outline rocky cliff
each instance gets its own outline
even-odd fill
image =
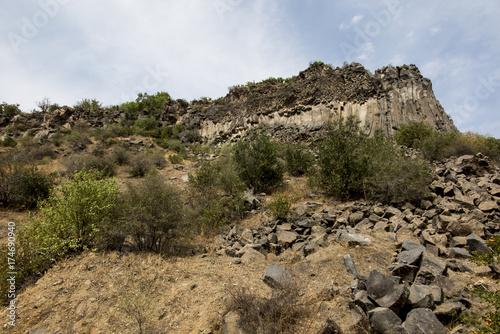
[[[457,131],[451,120],[435,97],[430,80],[423,77],[415,65],[392,67],[385,67],[372,74],[357,62],[339,69],[321,63],[312,65],[288,82],[278,82],[274,80],[266,80],[258,84],[232,88],[227,96],[220,101],[204,108],[193,106],[184,117],[200,127],[203,138],[212,139],[237,137],[247,130],[257,126],[285,130],[296,134],[305,132],[309,133],[320,128],[327,122],[335,117],[357,115],[363,124],[368,126],[371,134],[379,130],[391,136],[400,125],[412,121],[423,122],[432,127],[442,131]]]
[[[226,96],[215,101],[200,100],[189,103],[184,100],[169,100],[155,116],[162,124],[184,123],[188,128],[199,130],[204,140],[224,141],[238,138],[251,128],[264,127],[272,128],[277,136],[311,136],[328,121],[340,116],[357,115],[371,134],[380,130],[391,137],[401,124],[413,121],[423,122],[432,127],[444,132],[457,130],[434,95],[430,79],[423,77],[415,65],[391,66],[385,67],[372,74],[361,65],[356,63],[336,68],[317,62],[291,79],[284,80],[270,79],[254,84],[232,87]],[[38,112],[18,115],[12,118],[0,117],[0,125],[28,129],[31,135],[47,136],[60,128],[70,128],[79,121],[83,121],[94,127],[104,127],[110,123],[128,121],[152,116],[146,113],[131,115],[118,107],[94,110],[85,110],[78,108],[65,107],[51,112]]]

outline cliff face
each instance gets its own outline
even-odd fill
[[[401,124],[413,121],[423,122],[435,129],[443,131],[457,131],[453,123],[435,97],[430,80],[423,77],[415,65],[395,67],[385,67],[372,74],[359,64],[352,64],[343,68],[335,68],[325,65],[312,66],[287,83],[268,81],[252,86],[233,88],[223,100],[203,110],[195,107],[189,109],[183,120],[194,119],[194,123],[199,126],[203,137],[212,140],[234,138],[255,127],[269,127],[297,134],[310,133],[321,128],[325,123],[336,117],[345,117],[349,115],[358,115],[363,125],[367,125],[371,134],[379,130],[391,137]]]
[[[238,138],[254,127],[271,128],[276,136],[292,138],[315,135],[325,123],[337,117],[357,115],[363,124],[367,126],[371,135],[379,130],[391,137],[400,125],[412,121],[423,122],[432,127],[441,131],[457,131],[453,123],[434,96],[430,80],[423,77],[415,65],[406,65],[395,67],[385,67],[372,74],[357,62],[337,69],[321,63],[315,63],[295,77],[289,80],[268,80],[252,85],[233,87],[225,97],[214,101],[193,101],[189,103],[183,100],[169,100],[157,115],[157,120],[163,124],[183,123],[190,129],[198,129],[204,140],[224,141]],[[61,128],[70,128],[81,120],[93,127],[103,127],[107,124],[127,120],[131,121],[148,115],[137,115],[133,116],[118,108],[92,110],[64,107],[53,112],[22,114],[9,119],[0,117],[0,127],[13,126],[22,124],[33,134],[39,134],[44,137]]]

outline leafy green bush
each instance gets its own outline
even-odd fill
[[[427,138],[432,134],[433,130],[422,122],[409,122],[411,123],[402,124],[396,132],[395,135],[395,139],[398,145],[402,145],[408,147],[418,148],[421,142]]]
[[[500,333],[500,290],[489,291],[480,286],[472,291],[474,296],[480,298],[486,305],[483,312],[481,314],[473,313],[466,314],[461,317],[461,321],[467,325],[475,327],[476,330],[480,330],[483,333]],[[489,237],[487,244],[491,249],[491,252],[473,252],[474,257],[470,260],[480,265],[491,265],[500,262],[500,236],[494,235]]]
[[[369,169],[365,178],[365,187],[366,195],[370,198],[385,203],[389,204],[393,202],[411,202],[418,203],[420,200],[429,196],[429,186],[433,180],[433,175],[432,170],[428,162],[420,158],[413,159],[406,156],[404,151],[399,149],[383,135],[379,135],[367,141],[366,151],[369,156]]]
[[[195,174],[189,174],[189,184],[190,204],[195,216],[198,221],[203,233],[210,234],[217,232],[220,227],[239,220],[243,217],[248,209],[243,197],[244,185],[237,175],[231,154],[226,154],[213,161],[205,162],[197,169]]]
[[[178,235],[183,232],[184,212],[184,208],[182,199],[178,190],[167,184],[161,176],[157,175],[149,175],[137,183],[128,183],[126,191],[121,195],[119,208],[120,226],[119,230],[124,231],[125,234],[132,236],[135,245],[139,250],[161,252],[166,250],[169,245],[168,242]]]
[[[82,99],[82,100],[75,104],[74,107],[74,108],[78,109],[82,109],[87,112],[99,110],[101,107],[102,106],[100,102],[95,99]]]
[[[17,145],[17,141],[13,138],[9,136],[7,137],[5,137],[5,138],[0,144],[5,147],[15,147]]]
[[[89,171],[83,170],[72,175],[71,179],[63,182],[60,187],[53,192],[47,201],[42,202],[39,213],[31,218],[30,224],[25,227],[24,237],[29,244],[34,246],[37,251],[38,255],[46,259],[57,259],[69,252],[78,251],[97,245],[102,237],[100,233],[104,225],[112,222],[118,194],[118,187],[115,181],[111,179],[103,179],[98,171]]]
[[[278,159],[278,144],[263,133],[254,133],[249,136],[248,141],[241,140],[234,146],[234,160],[236,164],[236,169],[240,178],[247,186],[252,188],[257,192],[266,191],[270,190],[282,182],[284,171],[284,167]]]
[[[134,124],[134,127],[137,133],[147,135],[150,133],[148,132],[155,130],[159,125],[155,118],[151,117],[149,118],[145,118],[136,120]]]
[[[365,145],[367,137],[362,131],[359,126],[359,120],[352,116],[346,119],[342,119],[328,124],[327,129],[326,138],[318,145],[319,151],[319,158],[318,162],[319,168],[319,185],[330,194],[341,199],[355,198],[363,195],[363,180],[368,170],[368,158],[365,154]]]
[[[35,208],[40,200],[47,198],[54,185],[53,179],[37,170],[38,169],[29,162],[29,157],[21,153],[11,152],[0,154],[0,206],[24,209],[29,208]]]
[[[171,163],[174,164],[181,164],[184,160],[182,156],[178,154],[170,154],[168,158]]]
[[[110,157],[98,156],[87,154],[81,155],[72,157],[67,163],[67,168],[69,173],[78,172],[84,170],[90,171],[91,170],[98,171],[105,177],[109,177],[114,176],[116,171],[116,167],[114,163]]]
[[[130,174],[135,177],[142,177],[151,172],[155,170],[155,167],[160,169],[166,166],[166,162],[165,158],[162,152],[142,152],[133,156],[130,160],[129,164],[131,168],[130,170]]]
[[[283,219],[290,215],[292,202],[288,197],[284,196],[277,195],[273,197],[273,201],[268,205],[268,209],[272,216],[276,219]]]
[[[121,146],[114,146],[112,150],[111,155],[112,161],[116,164],[121,166],[124,165],[128,164],[131,158],[129,151],[125,148]]]
[[[293,176],[300,176],[306,174],[311,168],[314,162],[314,156],[306,150],[309,148],[303,144],[289,144],[285,146],[284,157],[287,171]]]
[[[12,117],[21,113],[21,111],[19,108],[19,104],[8,104],[4,102],[0,104],[0,116],[11,117]]]

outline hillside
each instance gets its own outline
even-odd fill
[[[482,325],[496,331],[498,312],[483,297],[498,294],[500,239],[500,140],[472,133],[460,134],[434,96],[431,82],[413,65],[389,66],[372,73],[355,63],[337,69],[317,61],[293,78],[274,78],[231,88],[225,97],[215,100],[204,98],[194,101],[174,100],[166,93],[139,95],[137,100],[106,108],[94,100],[82,100],[73,107],[49,105],[44,112],[0,114],[0,236],[3,303],[13,302],[6,292],[16,289],[15,310],[1,307],[0,318],[4,333],[252,333],[466,333]],[[15,222],[16,285],[9,285],[8,262],[9,222]],[[459,316],[468,315],[480,323],[468,322]]]

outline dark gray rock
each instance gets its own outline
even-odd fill
[[[349,232],[345,230],[342,229],[337,232],[335,239],[341,243],[344,244],[349,247],[359,245],[366,245],[370,243],[371,241],[370,239],[366,238],[359,234],[353,232]]]
[[[413,283],[419,268],[418,266],[403,264],[397,264],[392,271],[392,275],[395,276],[401,277],[402,280],[409,283]]]
[[[347,270],[350,275],[355,279],[359,277],[355,264],[350,254],[346,254],[343,258],[344,258],[344,263]]]
[[[429,286],[417,284],[413,284],[409,289],[409,296],[406,304],[410,309],[423,308],[434,308],[434,297],[432,289]]]
[[[400,278],[386,275],[377,270],[373,270],[369,276],[366,283],[368,296],[374,300],[379,306],[389,308],[397,313],[402,309],[405,304],[409,294],[409,292],[406,286],[400,283]]]
[[[418,308],[409,312],[404,323],[403,322],[402,326],[408,334],[444,334],[449,333],[430,309],[422,308]]]
[[[353,299],[354,299],[355,304],[359,306],[366,312],[367,312],[376,308],[377,307],[373,301],[369,298],[366,291],[362,290],[360,290],[355,294]]]
[[[453,258],[466,259],[471,258],[472,256],[468,251],[462,248],[454,247],[452,247],[448,249],[449,253],[449,257]]]
[[[401,247],[403,251],[406,251],[416,249],[420,249],[423,251],[425,250],[425,246],[424,246],[419,243],[406,239],[404,240],[403,241]]]
[[[487,246],[485,242],[482,238],[475,234],[471,234],[466,237],[468,247],[469,247],[470,252],[478,251],[479,252],[491,252],[491,248]]]
[[[423,253],[425,248],[421,247],[423,248],[416,248],[409,250],[402,251],[396,258],[396,262],[403,264],[413,265],[417,265],[419,262]]]
[[[279,264],[271,263],[266,270],[262,281],[272,288],[281,288],[285,287],[293,282],[293,278],[292,278],[290,270],[286,268]]]
[[[434,281],[438,276],[445,275],[447,270],[446,263],[435,255],[427,251],[425,251],[422,256],[422,260],[421,262],[420,269],[414,282],[421,284],[428,285]]]
[[[401,319],[391,309],[382,307],[378,307],[368,312],[369,319],[373,327],[375,333],[386,334],[405,333],[401,325],[402,323]]]
[[[349,215],[348,221],[350,225],[350,226],[354,226],[363,220],[364,216],[364,213],[360,211],[356,211],[358,212],[354,212]]]
[[[441,305],[437,306],[433,313],[434,313],[441,323],[447,324],[456,319],[461,313],[465,308],[465,307],[462,303],[458,302],[446,302]]]

